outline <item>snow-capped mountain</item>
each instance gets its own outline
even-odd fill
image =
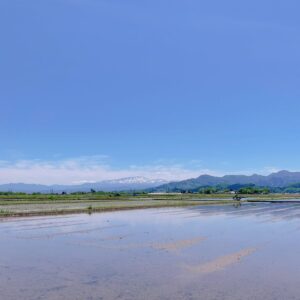
[[[46,185],[32,184],[16,183],[4,184],[0,185],[0,191],[5,192],[9,191],[16,192],[24,192],[28,193],[39,192],[44,193],[55,192],[59,193],[64,191],[67,192],[72,192],[81,191],[85,192],[93,189],[97,191],[118,191],[139,190],[156,187],[163,184],[167,183],[168,181],[161,179],[151,179],[140,176],[135,177],[131,177],[116,179],[108,180],[97,182],[87,182],[82,184],[70,185]]]
[[[134,177],[128,177],[119,179],[102,181],[102,183],[108,183],[125,184],[154,184],[162,182],[166,182],[165,180],[161,179],[151,179],[141,176],[138,176]]]

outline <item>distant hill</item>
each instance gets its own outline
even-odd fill
[[[56,193],[67,192],[87,192],[93,189],[97,191],[103,191],[107,192],[114,191],[142,190],[144,189],[153,188],[163,184],[168,181],[158,179],[156,180],[150,179],[143,177],[128,177],[119,179],[102,181],[94,183],[87,183],[76,185],[44,185],[32,184],[16,183],[4,184],[0,185],[0,192],[19,192],[32,193],[37,192],[44,193],[48,193],[52,192]]]
[[[196,178],[175,182],[168,182],[164,180],[154,180],[143,177],[130,177],[113,180],[109,180],[92,183],[87,183],[75,185],[41,185],[35,184],[13,183],[0,185],[0,192],[20,192],[31,193],[38,192],[43,193],[80,192],[78,191],[87,192],[91,190],[110,192],[119,191],[144,190],[154,192],[171,192],[185,190],[196,191],[202,187],[212,187],[222,185],[229,187],[236,185],[237,186],[254,185],[260,187],[281,188],[290,186],[290,188],[294,190],[298,186],[292,186],[290,185],[300,184],[300,172],[281,171],[267,176],[254,174],[249,176],[243,175],[226,175],[222,177],[219,177],[207,175],[202,175]]]
[[[292,184],[300,183],[300,172],[291,172],[283,170],[266,176],[255,174],[249,176],[245,175],[226,175],[222,177],[218,177],[207,175],[202,175],[196,178],[175,182],[171,182],[157,187],[151,190],[154,192],[158,192],[160,191],[167,192],[183,190],[194,190],[206,186],[228,185],[241,184],[253,184],[257,186],[272,187],[284,187],[288,186]]]

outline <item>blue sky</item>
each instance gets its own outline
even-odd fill
[[[207,173],[220,175],[230,173],[266,173],[280,169],[300,170],[299,152],[300,146],[300,36],[299,1],[205,1],[153,0],[149,1],[93,0],[48,0],[41,1],[1,0],[0,5],[0,34],[1,38],[0,57],[0,183],[19,181],[49,183],[70,183],[139,175],[172,179],[180,179]]]

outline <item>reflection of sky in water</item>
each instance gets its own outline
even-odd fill
[[[300,230],[300,206],[296,204],[244,204],[240,207],[229,206],[206,206],[186,208],[169,208],[127,211],[87,215],[88,214],[15,219],[8,219],[0,221],[0,289],[3,299],[171,299],[252,299],[256,298],[275,299],[292,299],[300,294],[300,264],[297,259],[300,252],[299,236]],[[203,269],[211,271],[202,274]],[[190,270],[201,270],[196,273]]]

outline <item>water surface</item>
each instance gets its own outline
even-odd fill
[[[5,300],[30,299],[163,299],[300,299],[300,204],[247,204],[238,207],[230,206],[204,206],[184,208],[150,209],[87,215],[83,214],[64,216],[0,219],[0,298]]]

